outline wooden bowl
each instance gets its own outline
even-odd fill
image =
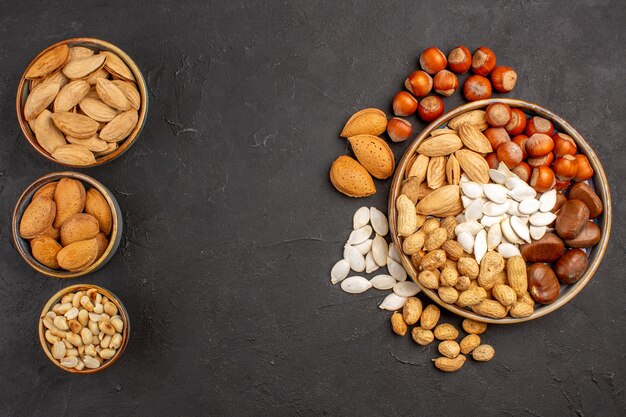
[[[28,186],[16,203],[12,220],[12,233],[16,249],[29,266],[41,274],[57,278],[73,278],[85,276],[100,269],[112,258],[119,246],[122,234],[123,224],[121,210],[117,201],[111,192],[98,181],[84,174],[76,172],[58,172],[45,175]],[[100,258],[84,270],[73,272],[57,269],[53,269],[41,264],[32,256],[29,241],[20,236],[19,227],[23,213],[30,203],[35,192],[48,183],[60,180],[62,178],[72,178],[81,181],[85,185],[96,189],[103,195],[111,210],[113,220],[111,232],[109,236],[109,245]]]
[[[92,374],[102,371],[115,363],[123,353],[128,343],[130,332],[130,323],[128,313],[125,307],[118,297],[105,288],[90,284],[77,284],[64,288],[51,297],[42,310],[38,324],[38,332],[40,344],[47,357],[59,368],[67,372],[75,374]],[[118,313],[121,317],[124,324],[124,328],[122,332],[122,343],[114,356],[105,362],[99,368],[91,369],[86,368],[79,370],[62,366],[59,361],[52,356],[49,344],[45,338],[45,332],[46,328],[43,324],[42,319],[59,300],[67,293],[90,289],[93,288],[97,289],[99,293],[106,297],[118,307]]]
[[[76,168],[87,168],[104,164],[115,159],[124,153],[134,144],[142,130],[147,117],[148,103],[147,88],[145,80],[140,70],[133,60],[117,46],[96,38],[73,38],[58,42],[48,47],[34,58],[26,68],[19,82],[16,99],[16,109],[18,122],[22,131],[33,148],[40,154],[51,161],[66,166]],[[74,165],[61,162],[52,157],[38,142],[29,124],[24,117],[23,108],[30,90],[30,82],[25,77],[26,72],[40,56],[49,50],[64,44],[71,46],[85,46],[95,50],[110,51],[116,54],[127,65],[134,75],[141,98],[141,105],[139,109],[139,114],[138,123],[130,134],[124,141],[120,142],[119,147],[111,153],[97,158],[95,163],[88,165]]]
[[[548,110],[538,105],[515,99],[498,98],[472,102],[461,106],[435,120],[422,131],[413,141],[398,164],[391,188],[388,209],[392,238],[400,254],[404,266],[412,278],[421,288],[426,295],[442,307],[461,316],[483,322],[498,324],[507,324],[518,323],[538,318],[557,310],[576,296],[591,279],[598,268],[607,248],[612,220],[611,196],[606,176],[598,157],[590,146],[578,132],[565,120]],[[396,207],[396,200],[400,193],[401,185],[411,157],[424,139],[429,137],[432,131],[445,125],[453,118],[468,111],[486,108],[490,103],[501,102],[521,109],[527,114],[540,116],[550,120],[554,123],[556,129],[569,135],[574,139],[578,147],[578,152],[586,155],[594,171],[594,176],[590,183],[602,201],[605,210],[596,220],[601,230],[601,238],[597,245],[587,251],[589,258],[589,265],[579,281],[571,285],[562,285],[559,297],[555,302],[547,305],[536,304],[535,312],[530,316],[525,318],[516,318],[508,317],[501,319],[492,319],[444,302],[440,299],[437,292],[421,286],[417,279],[417,272],[407,256],[401,251],[402,245],[396,227],[397,218]]]

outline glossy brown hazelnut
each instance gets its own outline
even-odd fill
[[[395,117],[390,119],[387,126],[387,133],[390,139],[394,142],[401,142],[406,140],[413,136],[413,129],[412,124],[408,121],[399,117]]]
[[[496,151],[498,147],[502,144],[510,141],[510,137],[504,128],[495,128],[491,127],[491,128],[486,129],[483,133],[487,138],[490,143],[493,150]]]
[[[534,116],[527,121],[525,132],[529,137],[536,133],[542,133],[551,136],[553,132],[554,128],[553,123],[549,120],[538,116]]]
[[[486,155],[485,158],[488,164],[491,169],[497,169],[499,165],[500,161],[499,161],[495,152],[493,152]]]
[[[529,184],[538,192],[543,193],[548,191],[552,189],[556,182],[555,175],[552,169],[546,166],[540,166],[533,169],[531,177]]]
[[[446,68],[447,64],[447,60],[445,56],[442,51],[435,47],[430,47],[425,50],[420,56],[419,61],[421,68],[429,74],[433,75],[442,70]]]
[[[594,171],[590,164],[589,160],[584,154],[578,154],[574,156],[578,162],[578,170],[576,175],[574,179],[577,181],[584,181],[589,179],[593,177]]]
[[[409,92],[415,96],[419,97],[423,97],[429,94],[431,90],[433,85],[433,81],[431,76],[424,71],[418,70],[413,72],[409,75],[405,81],[405,87]]]
[[[480,75],[472,75],[467,78],[463,86],[463,93],[465,98],[469,101],[474,101],[486,99],[490,98],[492,93],[492,87],[490,81],[486,78]]]
[[[527,159],[527,163],[532,167],[545,166],[549,166],[551,165],[554,159],[554,154],[552,153],[548,153],[547,155],[538,157],[530,157]]]
[[[529,183],[530,180],[532,175],[532,169],[526,162],[522,161],[519,165],[511,169],[511,171],[515,174],[521,179],[527,183]]]
[[[582,231],[576,238],[567,240],[565,242],[569,247],[574,248],[586,248],[591,247],[598,243],[600,239],[601,234],[600,227],[592,221],[588,221],[585,225]]]
[[[489,48],[484,46],[477,49],[473,54],[471,67],[473,72],[481,76],[485,76],[489,74],[496,66],[496,57],[493,51]]]
[[[521,245],[519,248],[523,258],[528,262],[546,262],[550,263],[555,261],[562,256],[565,246],[563,240],[553,233],[546,233],[541,239]]]
[[[506,131],[512,136],[515,136],[523,133],[525,129],[527,121],[527,118],[525,114],[521,109],[517,108],[512,108],[512,114],[511,119],[505,127]]]
[[[472,61],[472,56],[470,51],[467,47],[463,46],[458,46],[452,50],[448,56],[448,67],[454,72],[458,74],[462,74],[468,71],[471,65]]]
[[[545,134],[534,134],[530,136],[526,142],[526,151],[530,157],[539,157],[544,156],[551,152],[554,147],[554,143],[553,139],[549,136]]]
[[[567,154],[571,155],[575,155],[577,151],[577,146],[575,142],[571,136],[560,132],[556,132],[552,137],[554,141],[555,145],[554,150],[555,156],[559,157]]]
[[[515,86],[518,77],[516,72],[512,68],[504,66],[496,66],[491,73],[491,78],[493,87],[496,91],[500,93],[507,93],[513,90]]]
[[[577,173],[578,169],[578,162],[576,158],[571,155],[567,154],[561,157],[557,157],[553,164],[553,169],[556,175],[559,180],[569,180],[575,177]]]
[[[555,225],[556,230],[559,236],[564,239],[574,239],[580,234],[589,219],[589,208],[580,200],[573,199],[575,200],[568,200],[561,208],[556,218]]]
[[[560,290],[559,282],[553,270],[545,264],[541,263],[536,263],[527,268],[528,286],[528,290],[535,301],[542,304],[549,304],[553,302],[558,298]]]
[[[528,136],[527,136],[523,134],[519,134],[521,135],[517,135],[511,139],[512,141],[518,145],[521,149],[523,153],[523,159],[526,159],[528,155],[526,151],[526,141],[528,140]]]
[[[511,141],[508,141],[498,146],[496,153],[499,160],[503,162],[509,169],[516,167],[522,161],[523,155],[521,148],[516,144]]]
[[[392,105],[395,116],[407,116],[411,115],[416,112],[418,105],[418,100],[409,93],[405,91],[400,91],[394,96]]]
[[[418,106],[418,113],[420,117],[423,121],[429,122],[434,120],[443,114],[444,110],[444,104],[442,99],[438,96],[433,95],[424,98],[420,102]]]
[[[554,271],[558,279],[565,284],[573,284],[578,281],[588,266],[588,258],[586,253],[582,249],[576,248],[568,251],[554,264]]]
[[[589,218],[592,219],[598,217],[603,211],[603,206],[602,202],[600,198],[588,184],[580,182],[575,184],[570,188],[569,195],[569,199],[577,199],[582,201],[588,207],[589,211]]]
[[[433,81],[433,87],[435,91],[443,96],[447,97],[452,95],[458,88],[458,79],[456,75],[450,71],[444,69],[440,71],[434,76]]]
[[[507,104],[503,103],[496,102],[491,104],[486,108],[485,112],[486,120],[489,125],[493,127],[504,127],[508,124],[511,119],[512,115],[512,110]]]

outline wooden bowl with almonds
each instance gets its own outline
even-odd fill
[[[95,38],[74,38],[59,42],[47,48],[35,57],[27,67],[19,82],[16,100],[16,110],[20,128],[33,148],[47,159],[68,167],[83,168],[101,165],[118,157],[128,150],[138,138],[146,119],[148,105],[145,79],[134,61],[117,46]]]

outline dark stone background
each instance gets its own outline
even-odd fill
[[[2,1],[0,20],[0,260],[0,416],[73,416],[85,414],[130,416],[263,415],[348,415],[613,416],[626,414],[624,243],[623,202],[626,68],[626,7],[623,1],[524,1],[464,2],[442,1],[293,2],[167,1]],[[497,355],[489,365],[469,361],[460,373],[448,375],[435,370],[429,361],[436,356],[436,344],[423,348],[390,333],[387,314],[376,308],[383,297],[375,291],[351,297],[329,283],[328,271],[341,254],[355,208],[365,204],[385,208],[389,183],[377,182],[378,194],[365,200],[347,199],[335,191],[327,179],[329,165],[336,156],[350,152],[338,133],[350,113],[370,105],[386,109],[422,49],[435,44],[447,52],[461,42],[472,49],[484,44],[496,51],[498,62],[516,68],[521,78],[512,96],[536,102],[564,116],[587,138],[604,164],[612,188],[615,219],[610,247],[594,279],[572,303],[547,317],[524,325],[491,327],[483,339],[496,347]],[[13,104],[18,80],[29,60],[52,42],[76,36],[96,36],[118,45],[137,60],[150,89],[150,113],[141,139],[122,159],[87,172],[113,190],[124,212],[124,241],[114,259],[102,270],[84,279],[64,283],[31,272],[11,245],[10,221],[14,203],[23,189],[42,174],[63,169],[34,153],[18,128]],[[123,298],[134,326],[128,348],[117,365],[100,374],[80,377],[60,372],[43,354],[36,338],[36,320],[45,301],[61,287],[81,281],[102,285]],[[445,102],[450,110],[461,102],[459,94]],[[394,150],[398,158],[408,144],[396,144]],[[461,320],[445,315],[443,319],[459,324]]]

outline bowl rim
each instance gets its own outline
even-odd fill
[[[117,158],[126,152],[136,141],[140,135],[147,119],[148,105],[148,100],[147,87],[144,76],[134,61],[125,52],[115,45],[97,38],[81,37],[62,40],[47,47],[34,57],[26,67],[20,78],[18,85],[16,96],[16,112],[20,129],[30,144],[36,151],[47,159],[57,164],[68,167],[83,169],[102,165],[111,161]],[[142,105],[140,106],[138,122],[128,138],[123,141],[115,151],[96,159],[96,162],[88,165],[79,165],[64,163],[57,160],[41,147],[31,129],[29,124],[25,119],[23,115],[23,105],[25,104],[26,92],[29,83],[25,76],[28,70],[39,57],[46,52],[60,45],[78,45],[91,44],[113,52],[125,62],[135,77],[138,89],[140,94]]]
[[[126,349],[130,335],[130,321],[127,310],[124,305],[118,297],[108,289],[92,284],[73,284],[58,291],[49,299],[42,309],[38,322],[38,333],[40,344],[46,356],[59,368],[69,373],[78,374],[91,374],[100,372],[106,369],[116,362]],[[45,338],[45,328],[43,324],[42,319],[55,303],[63,297],[66,293],[93,288],[97,289],[99,293],[113,301],[118,309],[118,313],[122,318],[124,324],[124,328],[122,334],[122,343],[117,350],[115,355],[100,367],[93,369],[85,368],[81,370],[63,367],[58,360],[53,357],[48,346],[48,342]]]
[[[390,228],[392,239],[400,255],[403,265],[413,280],[431,300],[447,310],[460,316],[482,322],[497,324],[509,324],[525,322],[539,318],[559,309],[575,297],[589,282],[597,270],[603,258],[607,248],[612,224],[612,204],[610,191],[605,172],[599,159],[591,147],[576,129],[561,117],[539,105],[519,99],[503,98],[492,98],[464,104],[438,118],[424,128],[420,134],[416,136],[404,153],[396,168],[389,194],[388,209]],[[408,163],[419,145],[433,131],[457,116],[472,110],[484,109],[488,105],[496,102],[519,108],[549,119],[564,132],[573,137],[578,147],[588,158],[594,170],[593,184],[604,205],[604,210],[598,221],[601,231],[601,239],[594,248],[596,252],[583,275],[575,284],[570,285],[567,293],[561,296],[554,302],[536,309],[531,316],[523,318],[506,317],[502,319],[489,318],[447,303],[443,302],[435,291],[425,288],[418,282],[415,270],[408,257],[400,250],[401,246],[396,229],[396,202]]]
[[[44,275],[56,278],[67,279],[82,277],[94,272],[106,264],[112,257],[119,245],[123,228],[123,222],[119,206],[113,194],[102,184],[93,178],[80,172],[66,171],[49,173],[37,179],[25,188],[16,203],[12,218],[12,237],[17,251],[27,264],[36,271]],[[35,192],[50,182],[58,181],[63,178],[72,178],[88,184],[99,191],[103,195],[111,210],[113,219],[111,232],[109,236],[109,245],[103,254],[86,269],[74,272],[51,269],[39,263],[21,243],[24,239],[19,235],[19,226],[22,216],[21,209],[31,202]]]

